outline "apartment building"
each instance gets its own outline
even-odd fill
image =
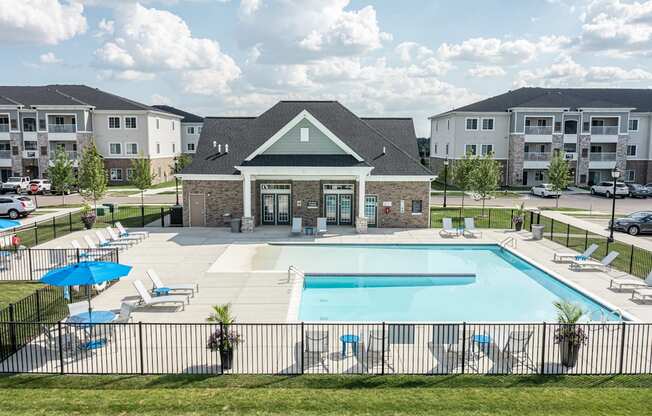
[[[138,157],[146,157],[151,160],[156,182],[172,179],[173,160],[181,151],[181,133],[180,116],[84,85],[49,85],[45,86],[0,86],[0,174],[3,181],[12,176],[44,177],[57,149],[64,149],[76,168],[81,155],[81,150],[93,139],[104,160],[110,182],[117,184],[127,182],[132,172],[131,160]]]
[[[196,152],[197,146],[204,122],[204,118],[195,114],[190,113],[168,105],[153,105],[153,107],[165,112],[178,115],[182,117],[181,122],[181,144],[183,153],[193,154]]]
[[[547,181],[547,171],[552,155],[562,150],[569,161],[575,185],[588,185],[611,178],[610,171],[615,168],[622,171],[627,182],[650,183],[652,178],[652,89],[574,89],[525,87],[430,117],[431,125],[430,153],[432,170],[438,171],[446,159],[453,160],[463,158],[465,154],[483,155],[491,152],[503,165],[503,184],[513,186],[530,186]]]

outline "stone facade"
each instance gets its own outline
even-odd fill
[[[642,184],[652,183],[652,161],[642,160],[628,160],[626,164],[626,170],[633,170],[635,173],[635,182]]]
[[[523,180],[524,156],[524,150],[525,136],[521,134],[513,134],[509,136],[509,176],[510,176],[508,181],[510,185],[521,185]]]
[[[161,158],[159,159],[150,159],[151,169],[154,175],[153,184],[157,184],[163,182],[173,179],[173,168],[174,162],[173,158]],[[132,159],[117,159],[105,158],[104,161],[105,167],[108,175],[111,168],[119,168],[123,170],[122,177],[123,181],[113,181],[109,180],[109,184],[124,184],[128,183],[127,174],[127,169],[132,168]],[[159,173],[159,167],[160,169],[160,176]]]
[[[323,215],[323,208],[322,183],[318,181],[292,181],[292,216],[298,217],[302,217],[302,224],[305,226],[316,226],[318,217]],[[317,208],[308,208],[308,201],[317,201]]]
[[[553,134],[552,139],[551,153],[553,153],[555,149],[563,149],[563,135],[561,134]]]
[[[630,137],[622,135],[618,137],[618,141],[616,145],[616,167],[619,171],[623,172],[625,170],[627,161],[626,151],[629,138]]]
[[[43,177],[47,172],[49,165],[49,150],[48,133],[42,133],[38,132],[37,135],[38,162],[38,168],[40,177]]]
[[[430,182],[373,182],[367,181],[365,186],[367,195],[376,195],[378,198],[378,213],[377,226],[385,228],[424,228],[429,226],[429,218]],[[422,200],[422,213],[419,215],[412,215],[412,200]],[[385,212],[384,202],[391,202],[391,206],[388,213]],[[400,203],[402,199],[404,202],[404,212],[400,213]]]
[[[577,146],[578,156],[576,176],[576,183],[580,185],[587,185],[589,178],[590,150],[591,135],[579,134],[577,141]]]
[[[223,215],[228,213],[234,218],[241,218],[243,215],[243,190],[241,181],[205,181],[185,180],[183,183],[183,207],[184,205],[183,220],[184,226],[190,225],[190,217],[188,207],[190,206],[189,199],[189,194],[203,194],[205,197],[206,217],[206,226],[225,226]]]
[[[12,168],[13,174],[20,176],[23,171],[23,159],[22,154],[23,150],[22,137],[22,133],[9,133],[10,138],[11,158]]]

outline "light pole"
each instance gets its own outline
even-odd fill
[[[176,156],[174,159],[175,184],[175,189],[176,203],[177,207],[179,205],[178,184],[178,176],[177,178],[178,170],[178,159]]]
[[[620,171],[616,168],[614,168],[611,173],[613,180],[613,194],[612,209],[610,227],[610,235],[608,239],[610,243],[614,241],[613,235],[615,216],[615,209],[616,193],[617,187],[616,189],[617,180],[620,176]]]
[[[444,164],[444,192],[443,207],[446,208],[447,204],[447,172],[449,163],[449,159],[445,159]]]

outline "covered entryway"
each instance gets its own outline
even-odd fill
[[[290,222],[290,206],[291,184],[261,184],[261,200],[262,214],[261,223],[264,225],[288,225]]]
[[[332,225],[353,225],[353,208],[354,184],[326,184],[323,186],[324,204],[324,215],[327,220],[327,224]]]
[[[189,197],[190,213],[190,217],[189,221],[191,226],[205,226],[206,222],[206,217],[205,194],[190,194]]]

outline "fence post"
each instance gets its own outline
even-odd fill
[[[41,322],[41,296],[40,298],[41,289],[37,289],[35,292],[36,301],[37,321],[37,322]]]
[[[305,339],[305,334],[304,323],[302,320],[301,325],[301,374],[305,373],[304,372],[304,359],[305,343],[304,345]]]
[[[537,215],[537,225],[540,225],[540,219],[541,215],[540,211]]]
[[[54,238],[56,238],[56,219],[53,215],[52,221],[53,237]]]
[[[114,218],[115,206],[110,209],[111,217],[112,228],[113,227],[115,227],[115,220]]]
[[[63,341],[62,324],[61,320],[59,320],[57,325],[58,329],[58,346],[59,354],[60,368],[60,372],[62,375],[65,374],[64,364],[65,364],[64,360],[63,345]]]
[[[76,263],[80,263],[80,249],[76,249]]]
[[[488,228],[491,228],[491,214],[492,210],[490,209],[489,208],[488,221]]]
[[[532,232],[532,228],[534,216],[534,212],[532,211],[530,211],[530,232]]]
[[[543,376],[545,373],[545,355],[546,351],[545,347],[546,343],[546,334],[547,328],[545,320],[543,323],[542,347],[541,350],[541,361],[540,372]]]
[[[165,227],[164,216],[164,209],[162,206],[160,209],[160,213],[161,227]]]
[[[34,280],[33,271],[32,253],[31,248],[28,248],[27,250],[28,254],[28,258],[29,274],[29,281]]]
[[[462,355],[461,353],[462,360],[462,364],[461,373],[464,374],[465,372],[465,363],[466,345],[466,341],[465,343],[466,337],[466,322],[463,322],[463,328],[462,341],[463,339],[462,346]]]
[[[385,363],[385,323],[383,320],[382,325],[382,347],[381,352],[382,350],[381,359],[381,375],[384,375]]]
[[[619,374],[623,374],[624,357],[625,351],[624,353],[625,345],[625,339],[626,323],[623,321],[621,324],[621,338],[620,349],[619,370]]]
[[[567,230],[566,243],[566,247],[570,246],[569,245],[570,226],[570,224],[567,224]]]
[[[218,353],[219,353],[221,348],[222,348],[223,342],[223,333],[224,329],[223,324],[224,323],[220,322],[219,342]],[[222,361],[222,354],[219,354],[220,356],[220,373],[224,375],[224,364]]]
[[[512,228],[511,227],[513,223],[514,215],[514,211],[515,210],[511,209],[510,222],[508,228]]]
[[[71,234],[73,230],[72,229],[72,212],[69,212],[69,231]]]
[[[145,218],[144,209],[144,205],[141,204],[141,224],[143,229],[145,226]]]
[[[584,249],[586,250],[588,247],[588,230],[585,230],[585,244]]]
[[[551,219],[550,237],[551,240],[553,240],[554,221],[554,219]]]
[[[140,374],[143,375],[144,373],[144,357],[143,344],[142,325],[142,321],[138,321],[139,342],[139,347],[140,367]]]
[[[35,245],[38,245],[38,225],[37,221],[34,225],[34,231]]]
[[[629,270],[629,274],[632,274],[633,269],[633,265],[634,247],[636,246],[632,245],[631,246],[630,257]]]
[[[10,326],[10,335],[11,349],[12,353],[17,353],[17,339],[16,328],[15,315],[14,304],[10,303],[8,307]]]

